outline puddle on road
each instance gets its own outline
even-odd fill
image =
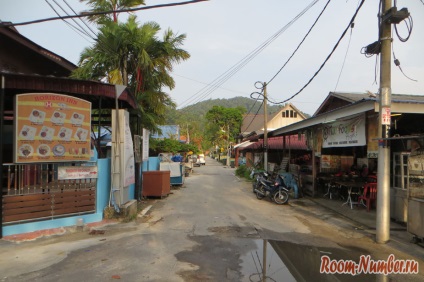
[[[244,276],[241,281],[245,282],[276,281],[296,281],[296,280],[273,248],[268,240],[254,240],[257,247],[257,249],[248,253],[246,256],[242,257],[241,272]],[[265,261],[265,267],[263,266]]]
[[[358,249],[319,248],[311,246],[301,245],[285,241],[263,240],[254,240],[257,248],[253,250],[241,257],[241,273],[244,277],[241,281],[245,282],[276,281],[376,281],[377,276],[363,274],[359,275],[343,274],[324,274],[320,273],[321,256],[327,255],[332,259],[358,261],[360,255],[366,255],[363,249]]]

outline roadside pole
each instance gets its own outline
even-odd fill
[[[376,240],[377,243],[387,243],[390,239],[390,143],[388,142],[391,120],[391,40],[391,22],[382,20],[383,16],[391,7],[391,0],[383,0],[380,18],[380,27],[381,31],[379,40],[381,44],[380,79],[380,87],[379,94],[380,98],[379,107],[379,137],[381,138],[378,142],[378,169],[377,199]]]
[[[230,145],[230,139],[229,141],[230,135],[229,128],[229,124],[227,124],[227,156],[226,163],[227,167],[230,166],[230,159],[231,155],[230,148],[231,150]]]
[[[0,80],[0,129],[0,133],[3,134],[4,126],[4,113],[5,91],[5,77],[1,75]],[[4,154],[0,153],[0,188],[4,189],[3,188],[3,155]],[[3,210],[3,206],[1,202],[0,205],[0,238],[4,237],[3,236],[2,228],[3,224],[3,216],[2,218]],[[0,152],[3,152],[3,138],[0,138]],[[0,195],[2,202],[3,200],[3,194]]]
[[[264,98],[263,102],[264,110],[264,143],[263,141],[264,147],[264,170],[267,171],[268,171],[268,139],[267,132],[268,134],[267,125],[268,121],[267,108],[267,85],[265,81],[263,85],[264,93]]]

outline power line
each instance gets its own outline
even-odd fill
[[[341,36],[335,45],[330,53],[315,73],[303,87],[297,92],[289,98],[283,101],[273,104],[282,104],[292,99],[302,92],[313,80],[319,73],[325,65],[337,48],[339,44],[344,37],[346,33],[351,26],[355,19],[358,13],[365,1],[366,0],[362,0],[359,6],[355,12],[349,23],[349,24],[343,32]]]
[[[331,1],[332,0],[328,0],[328,1],[324,7],[311,27],[301,41],[297,47],[292,54],[280,69],[267,83],[267,85],[275,79],[277,75],[278,75],[291,59],[295,54],[306,39],[324,12]]]
[[[318,0],[314,0],[302,11],[293,19],[264,42],[239,61],[225,72],[212,81],[208,87],[204,87],[201,89],[190,98],[184,101],[182,105],[190,103],[195,103],[205,98],[213,92],[220,86],[230,79],[234,75],[262,51],[276,39],[296,21],[304,14],[313,6],[318,2]]]
[[[91,31],[94,36],[97,36],[97,33],[94,31],[93,30],[82,18],[79,18],[82,23]],[[70,5],[66,0],[63,0],[63,1],[76,16],[77,14],[77,13]]]
[[[209,86],[212,84],[209,83],[200,81],[195,79],[189,78],[188,77],[173,73],[173,75],[186,79],[192,81],[197,82],[197,83]],[[229,89],[228,88],[218,87],[218,88],[228,91],[241,94],[245,94],[245,92]]]
[[[78,31],[82,34],[87,36],[94,40],[94,38],[85,30],[84,29],[75,19],[71,18],[71,20],[80,28],[78,28],[74,26],[70,23],[64,19],[62,19],[63,21],[64,22],[73,28],[77,31]],[[45,1],[50,7],[59,17],[64,18],[59,13],[48,0],[45,0]],[[69,15],[65,9],[58,4],[56,0],[52,0],[65,14],[69,16]]]
[[[91,12],[83,13],[78,15],[74,15],[54,17],[41,19],[29,21],[17,23],[1,23],[0,27],[19,26],[39,23],[44,22],[59,20],[74,18],[81,18],[96,15],[103,15],[115,13],[132,12],[143,10],[147,10],[161,8],[178,6],[191,4],[195,4],[201,2],[210,1],[208,0],[193,0],[189,1],[173,3],[161,4],[144,7],[117,10],[98,12]]]
[[[98,43],[98,47],[104,51],[107,52],[113,52],[113,50],[111,46],[104,40],[100,40],[99,38],[96,38],[89,34],[89,32],[74,19],[72,17],[72,21],[80,28],[78,28],[72,25],[72,24],[65,20],[62,21],[79,33],[80,36],[84,35],[90,38],[96,42]],[[48,1],[49,0],[44,0],[59,17],[63,17],[56,10]],[[55,0],[52,1],[65,13],[65,14],[69,16],[68,12]],[[79,18],[81,22],[83,22],[92,33],[96,36],[97,34],[86,24],[82,18]],[[76,14],[75,10],[64,0],[63,0],[72,11]],[[85,37],[82,37],[85,39],[90,43]]]
[[[351,28],[350,33],[349,40],[348,44],[344,58],[341,69],[340,68],[340,72],[336,83],[335,90],[334,90],[335,92],[337,88],[339,83],[342,72],[343,71],[346,60],[350,46],[353,30],[354,24],[353,22]]]

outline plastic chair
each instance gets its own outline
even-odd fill
[[[367,183],[376,183],[377,181],[377,176],[375,175],[369,175],[365,178]]]
[[[377,199],[377,183],[366,183],[364,187],[363,195],[359,196],[358,198],[358,202],[362,203],[367,209],[367,211],[370,211],[372,203],[375,203]]]

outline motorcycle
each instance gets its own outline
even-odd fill
[[[270,180],[270,174],[264,170],[252,170],[250,174],[250,178],[254,179],[254,181],[252,183],[253,193],[255,193],[255,190],[258,186],[260,182],[260,179],[263,178],[267,180]]]
[[[260,176],[258,179],[259,182],[256,188],[253,189],[256,195],[257,199],[261,200],[265,197],[268,197],[277,204],[281,205],[287,203],[289,199],[289,193],[288,195],[289,190],[285,186],[284,180],[281,175],[277,175],[276,179],[273,181],[267,180],[263,177]]]

